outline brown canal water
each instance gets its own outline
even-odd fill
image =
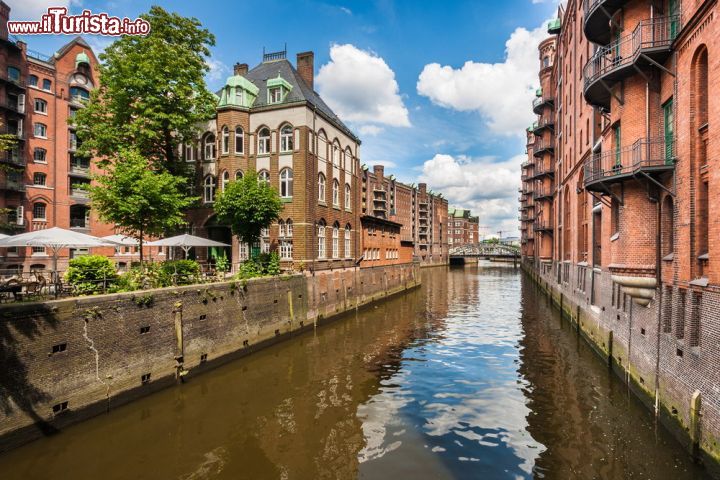
[[[78,425],[0,457],[0,479],[354,479],[498,479],[537,478],[560,479],[701,479],[706,474],[691,462],[688,455],[586,345],[526,277],[510,267],[482,266],[459,269],[436,268],[423,271],[423,287],[232,363]]]

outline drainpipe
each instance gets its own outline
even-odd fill
[[[658,290],[657,296],[658,300],[657,305],[656,352],[655,379],[655,414],[657,418],[659,410],[659,389],[660,353],[660,343],[662,324],[663,297],[664,293],[661,281],[662,276],[661,255],[661,203],[658,198],[656,209],[657,214],[656,227],[656,287]]]

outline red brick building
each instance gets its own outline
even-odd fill
[[[53,55],[47,56],[28,50],[26,43],[8,36],[7,23],[11,9],[0,1],[0,120],[3,132],[17,136],[17,142],[10,151],[0,153],[0,161],[4,166],[0,174],[0,206],[3,210],[2,229],[11,234],[57,226],[101,236],[114,233],[112,227],[99,222],[90,210],[87,186],[90,182],[91,161],[75,154],[78,145],[72,121],[73,114],[83,106],[91,91],[98,83],[96,71],[97,59],[89,45],[79,37],[70,41]],[[1,249],[0,269],[8,270],[48,268],[52,262],[48,254],[42,247],[20,248]],[[82,250],[61,251],[60,267],[73,255],[84,253]],[[117,262],[124,262],[123,252],[118,251]],[[114,255],[113,249],[98,249],[109,255]]]
[[[448,243],[450,248],[472,244],[479,242],[479,217],[473,216],[470,210],[451,207],[448,211]]]
[[[624,369],[637,388],[669,412],[670,419],[682,425],[704,453],[717,460],[720,452],[712,439],[720,435],[720,373],[716,357],[720,326],[720,202],[719,143],[710,135],[712,126],[720,121],[720,102],[708,88],[720,82],[720,65],[714,55],[720,46],[717,2],[570,0],[549,28],[552,37],[540,44],[540,90],[533,106],[539,120],[528,130],[528,161],[522,165],[521,210],[521,240],[526,263],[552,289],[563,294],[567,305],[576,305],[592,326],[591,338]],[[702,426],[692,415],[702,407]]]

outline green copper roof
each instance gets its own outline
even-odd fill
[[[84,51],[77,54],[75,61],[76,68],[77,68],[83,63],[87,64],[89,67],[90,63],[90,58]]]
[[[289,91],[291,91],[293,87],[292,86],[289,82],[282,78],[278,72],[278,76],[276,78],[272,78],[267,80],[267,84],[268,88],[279,86],[286,88]]]
[[[230,106],[247,107],[251,107],[256,99],[259,92],[259,88],[244,77],[239,75],[235,75],[227,78],[225,85],[220,92],[218,103],[218,107]]]
[[[548,23],[548,30],[547,30],[549,34],[555,34],[560,33],[561,29],[561,18],[557,18],[552,20]]]
[[[538,88],[536,91],[536,97],[542,97],[542,88]]]

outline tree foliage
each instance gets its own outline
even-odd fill
[[[197,123],[210,119],[214,113],[216,98],[206,87],[204,76],[209,69],[206,59],[210,54],[209,48],[215,44],[215,37],[194,18],[188,18],[169,12],[154,5],[147,14],[140,15],[151,24],[151,32],[146,36],[124,36],[110,45],[100,57],[101,63],[99,67],[100,86],[92,92],[90,102],[76,115],[78,134],[83,143],[79,150],[81,154],[112,158],[120,151],[131,146],[158,167],[179,175],[183,163],[176,162],[181,142],[197,137]]]
[[[90,195],[92,207],[103,221],[115,224],[127,235],[138,239],[140,243],[140,259],[142,263],[142,245],[144,237],[150,235],[160,235],[177,228],[185,223],[183,211],[197,199],[187,197],[183,192],[185,180],[167,172],[154,170],[150,162],[136,151],[124,150],[118,154],[118,161],[110,167],[105,175],[95,177],[96,185],[90,187]]]
[[[271,223],[279,218],[283,205],[277,191],[264,181],[259,181],[255,172],[250,171],[242,179],[228,184],[215,200],[214,209],[218,216],[219,221],[230,226],[233,233],[238,239],[251,245],[259,240],[262,228],[269,227]]]

